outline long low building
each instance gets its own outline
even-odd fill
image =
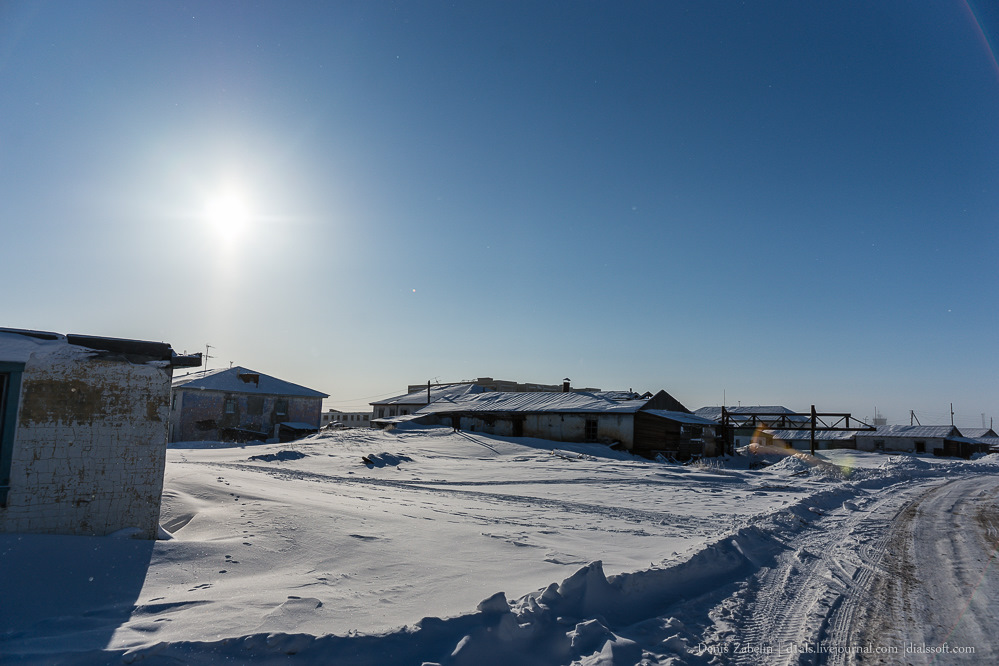
[[[988,445],[967,437],[956,427],[951,425],[939,426],[923,426],[888,425],[879,427],[875,431],[859,432],[856,435],[857,450],[872,451],[926,453],[945,456],[970,457],[973,453],[988,452]]]
[[[764,434],[772,444],[807,451],[811,450],[811,431],[807,429],[784,429],[780,430],[765,430]],[[846,448],[853,449],[857,448],[856,439],[857,431],[820,431],[815,431],[816,448],[820,450]]]
[[[987,453],[991,447],[988,437],[967,437],[964,432],[953,426],[929,426],[883,425],[874,430],[860,431],[818,431],[814,434],[818,449],[849,448],[872,452],[880,451],[888,453],[920,453],[967,458],[976,453]],[[808,429],[792,430],[768,430],[763,433],[774,444],[802,450],[810,449],[811,434]]]
[[[532,437],[561,442],[597,442],[615,446],[648,457],[660,455],[678,460],[688,460],[694,457],[718,455],[723,452],[721,439],[716,437],[716,423],[695,415],[665,391],[640,395],[631,391],[573,392],[523,392],[473,391],[447,395],[431,402],[403,419],[427,424],[446,425],[461,429],[514,437]],[[375,419],[373,424],[384,426],[395,424],[399,419]]]

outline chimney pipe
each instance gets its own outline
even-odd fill
[[[568,378],[564,378],[562,386],[562,392],[570,392],[570,379]]]

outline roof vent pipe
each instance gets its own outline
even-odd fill
[[[562,392],[570,392],[570,379],[568,378],[564,378],[563,381],[562,388]]]

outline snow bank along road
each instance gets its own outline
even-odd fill
[[[171,449],[161,523],[176,536],[136,553],[131,540],[0,535],[0,567],[24,573],[1,578],[0,635],[0,662],[192,664],[237,663],[354,664],[678,664],[905,663],[987,663],[995,658],[986,636],[995,626],[993,567],[999,456],[963,461],[830,451],[820,460],[771,456],[765,469],[750,469],[747,456],[689,468],[657,464],[592,445],[567,446],[553,454],[550,441],[489,437],[437,428],[329,433],[292,445]]]
[[[698,650],[725,656],[725,662],[789,664],[806,663],[852,664],[869,663],[996,663],[996,651],[991,636],[999,627],[999,599],[993,561],[998,543],[996,497],[999,492],[999,477],[975,475],[969,478],[926,480],[874,494],[865,501],[845,501],[842,509],[829,511],[787,542],[785,549],[710,613],[714,621]]]

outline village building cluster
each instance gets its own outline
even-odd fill
[[[370,403],[371,411],[321,410],[327,394],[244,367],[210,370],[202,367],[202,354],[177,354],[167,343],[0,328],[0,532],[103,535],[124,531],[149,540],[157,536],[167,443],[195,441],[291,441],[325,428],[393,428],[408,422],[513,437],[531,437],[560,442],[594,442],[653,459],[681,462],[728,454],[751,443],[800,449],[851,448],[866,451],[904,452],[966,457],[999,448],[999,438],[991,428],[961,429],[951,426],[871,426],[845,415],[800,414],[784,407],[703,407],[693,412],[666,391],[646,392],[572,387],[569,378],[558,384],[521,383],[488,377],[448,384],[409,385],[404,394]],[[833,426],[818,417],[842,416]],[[174,376],[177,368],[189,368],[188,374]]]

